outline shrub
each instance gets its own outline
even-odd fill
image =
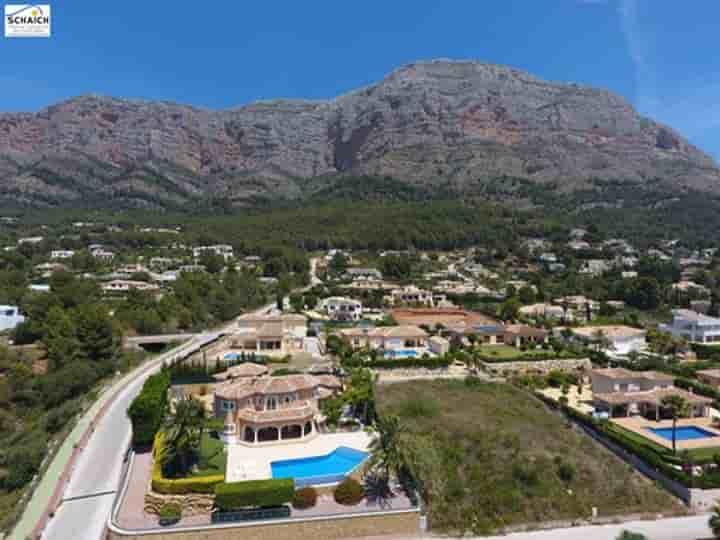
[[[168,389],[170,385],[170,373],[166,370],[151,376],[145,382],[141,391],[129,407],[127,412],[132,424],[132,441],[135,446],[148,446],[152,444],[161,425],[166,403]]]
[[[173,523],[179,521],[182,515],[182,508],[179,503],[167,502],[162,505],[159,510],[158,515],[161,524],[168,524]]]
[[[563,482],[568,483],[572,482],[575,476],[575,469],[572,464],[565,462],[561,462],[558,466],[557,472],[558,476]]]
[[[270,507],[283,505],[293,500],[294,494],[294,479],[270,479],[228,483],[220,483],[215,486],[215,506],[221,510],[226,511],[238,510],[248,507]]]
[[[315,506],[317,501],[317,491],[312,487],[305,487],[295,491],[292,501],[292,506],[297,509],[307,509]]]
[[[162,471],[162,467],[159,460],[155,459],[153,464],[152,479],[151,483],[153,491],[163,494],[168,494],[179,495],[192,493],[214,494],[216,485],[224,482],[224,476],[220,475],[200,476],[188,478],[170,479],[164,477]],[[160,432],[156,437],[153,451],[156,456],[163,443],[163,436]]]
[[[347,478],[337,486],[334,492],[334,498],[337,503],[344,505],[357,505],[364,497],[364,488],[358,481],[352,478]]]

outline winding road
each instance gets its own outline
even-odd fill
[[[125,412],[147,378],[161,369],[162,364],[186,357],[232,328],[234,321],[215,331],[200,334],[144,364],[113,385],[83,417],[57,453],[24,511],[23,515],[7,540],[24,540],[36,531],[57,488],[66,479],[61,476],[71,459],[75,446],[79,446],[79,452],[70,471],[70,478],[62,490],[61,503],[43,530],[42,535],[43,540],[100,540],[103,536],[116,492],[119,488],[122,470],[131,436],[131,424]],[[266,305],[253,313],[263,313],[272,309],[272,305]],[[96,421],[96,416],[103,407],[105,412]],[[83,436],[90,427],[89,437]]]

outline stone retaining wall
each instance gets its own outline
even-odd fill
[[[405,513],[360,515],[276,523],[269,522],[260,524],[216,527],[200,527],[195,530],[172,530],[122,533],[112,530],[108,531],[107,540],[295,540],[309,538],[316,540],[336,540],[350,538],[391,535],[400,536],[417,536],[419,531],[419,511],[403,512]]]
[[[490,373],[500,375],[513,375],[527,373],[548,373],[555,370],[560,371],[574,371],[583,370],[588,371],[592,369],[592,363],[587,357],[580,359],[557,359],[533,361],[491,362],[482,362],[483,368]]]

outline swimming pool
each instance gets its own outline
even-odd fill
[[[717,434],[696,426],[681,426],[676,428],[676,440],[679,441],[693,440],[716,437],[718,436]],[[670,441],[672,441],[673,428],[646,428],[656,435]]]
[[[270,462],[272,478],[294,478],[296,487],[335,483],[341,481],[368,457],[368,453],[347,447],[342,446],[327,455]]]
[[[418,355],[417,351],[410,349],[399,349],[395,350],[390,350],[385,352],[384,356],[390,358],[400,358],[415,357]]]

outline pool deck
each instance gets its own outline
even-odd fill
[[[311,440],[302,442],[253,447],[236,444],[227,446],[227,459],[226,478],[227,482],[268,479],[272,477],[271,463],[277,461],[320,456],[326,455],[343,446],[367,452],[372,436],[363,431],[355,432],[323,433]]]
[[[672,441],[665,438],[650,431],[648,429],[668,428],[672,428],[672,420],[651,421],[641,417],[631,417],[629,418],[613,418],[611,421],[628,430],[639,434],[657,444],[669,449],[672,449]],[[677,450],[686,450],[704,448],[720,447],[720,428],[713,426],[711,418],[707,417],[702,418],[680,419],[677,423],[677,427],[696,427],[708,431],[718,436],[699,439],[685,440],[676,440]]]

